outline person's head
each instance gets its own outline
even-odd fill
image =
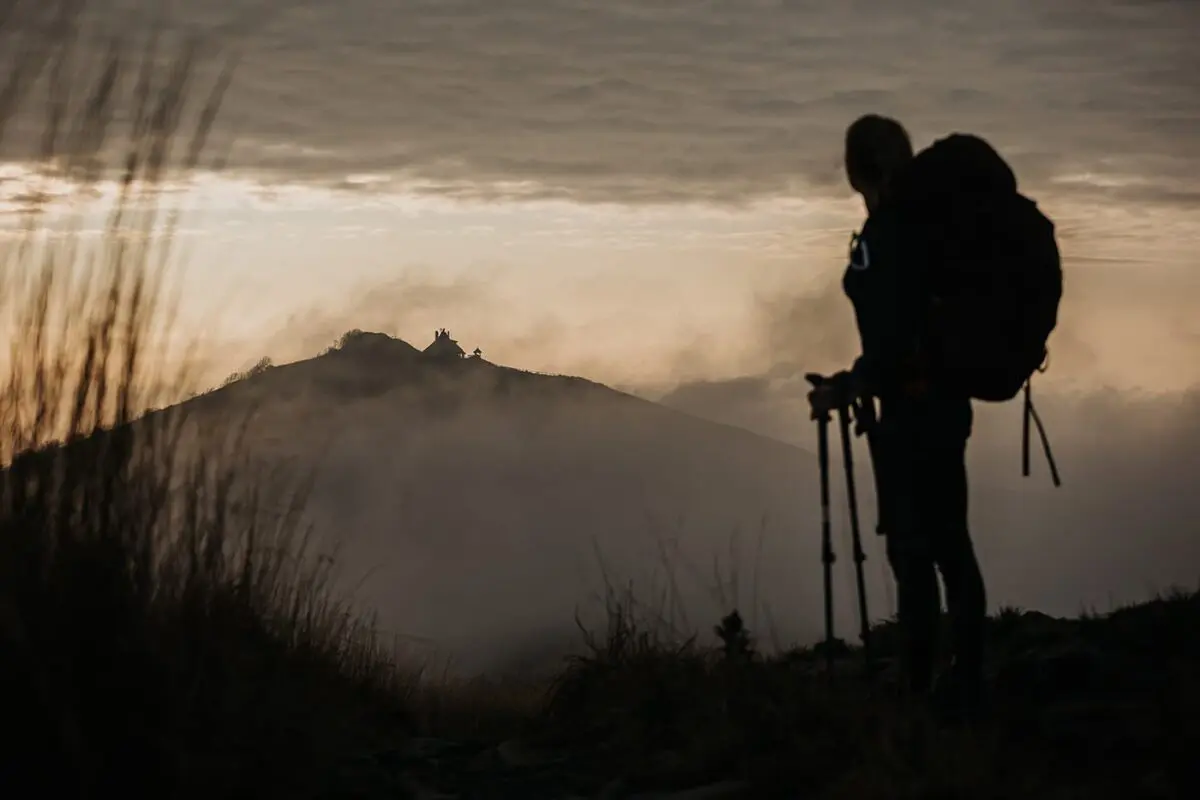
[[[863,197],[869,211],[878,205],[882,193],[894,173],[913,158],[913,149],[908,133],[900,123],[893,119],[874,114],[867,114],[854,121],[846,131],[844,156],[846,173],[851,187]]]

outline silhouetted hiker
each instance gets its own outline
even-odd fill
[[[907,130],[894,120],[870,114],[855,121],[845,133],[845,167],[850,186],[863,197],[869,217],[854,239],[842,287],[853,304],[863,349],[852,370],[856,391],[879,398],[880,417],[876,432],[881,524],[887,535],[887,556],[897,583],[898,615],[905,641],[903,663],[909,689],[923,696],[932,690],[940,615],[940,595],[935,569],[940,569],[946,587],[947,605],[953,621],[955,666],[960,685],[975,690],[980,682],[986,602],[984,584],[968,531],[965,447],[972,428],[973,410],[969,397],[929,381],[917,364],[922,318],[921,265],[894,258],[897,241],[910,234],[902,225],[902,210],[887,204],[892,178],[914,158]]]
[[[1055,325],[1062,288],[1061,265],[1052,223],[1018,189],[1015,174],[993,148],[977,136],[952,134],[914,156],[908,133],[897,121],[873,114],[860,117],[846,130],[845,167],[850,184],[863,198],[869,215],[860,233],[854,236],[843,286],[854,307],[863,350],[849,374],[850,394],[879,399],[881,415],[872,435],[872,457],[876,459],[881,531],[887,535],[887,555],[897,582],[900,625],[905,639],[903,659],[909,687],[920,695],[931,693],[940,619],[938,571],[942,574],[952,626],[954,665],[933,695],[943,710],[969,713],[977,709],[982,689],[986,592],[968,529],[968,489],[964,454],[973,423],[972,399],[1002,402],[1025,390],[1025,470],[1028,475],[1028,421],[1036,420],[1056,485],[1058,477],[1041,424],[1032,408],[1029,379],[1047,360],[1046,342]],[[847,393],[833,384],[813,391],[815,405],[846,402]]]
[[[922,263],[906,263],[895,240],[914,233],[905,229],[902,209],[887,206],[892,178],[913,159],[913,150],[907,133],[898,122],[870,114],[854,122],[846,133],[845,162],[850,185],[863,196],[869,215],[854,245],[843,285],[854,306],[864,349],[853,370],[858,383],[880,399],[879,451],[881,483],[890,517],[885,523],[888,558],[896,578],[899,617],[906,640],[905,666],[910,688],[921,695],[931,690],[941,610],[937,571],[941,572],[952,626],[954,661],[951,687],[960,690],[963,703],[974,706],[981,688],[986,604],[985,587],[968,529],[968,489],[964,451],[974,423],[971,400],[966,394],[936,380],[919,365],[921,336],[924,327]]]

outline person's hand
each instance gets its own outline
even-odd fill
[[[808,395],[810,406],[814,415],[821,415],[830,413],[840,407],[842,400],[842,393],[839,387],[832,382],[825,382],[813,388]]]
[[[840,372],[822,380],[807,395],[814,415],[825,414],[849,405],[854,401],[854,379],[850,372]]]

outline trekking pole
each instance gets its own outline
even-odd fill
[[[853,555],[855,566],[860,632],[866,666],[869,672],[872,665],[871,650],[869,644],[869,617],[863,564],[867,558],[861,540],[853,459],[850,419],[850,406],[845,403],[839,405],[839,421],[851,532]]]
[[[834,631],[832,577],[832,566],[836,558],[832,546],[830,511],[828,430],[830,420],[830,413],[823,409],[819,411],[814,408],[812,412],[812,419],[816,420],[818,433],[818,458],[820,478],[821,524],[821,558],[823,566],[824,612],[826,660],[828,672],[832,675],[834,651]],[[827,379],[817,374],[809,374],[805,377],[815,389],[824,384]]]

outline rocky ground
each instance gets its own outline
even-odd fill
[[[847,648],[837,656],[833,678],[825,672],[825,658],[811,649],[763,660],[748,652],[744,641],[710,653],[693,647],[670,649],[628,630],[569,667],[548,692],[545,705],[485,736],[416,736],[348,762],[328,796],[447,798],[637,798],[827,797],[831,798],[1074,797],[1169,798],[1190,796],[1200,778],[1200,678],[1200,595],[1182,594],[1100,616],[1065,621],[1034,612],[1006,611],[991,621],[991,701],[988,721],[968,728],[939,724],[920,708],[908,707],[892,688],[895,627],[884,624],[873,637],[883,670],[871,680],[863,676],[861,652]]]

